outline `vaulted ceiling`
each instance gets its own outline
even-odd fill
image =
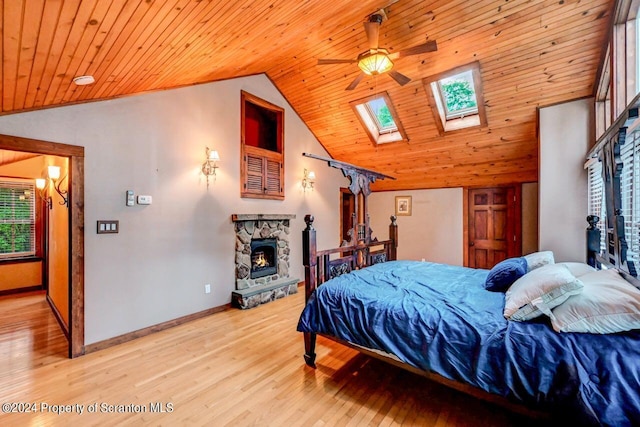
[[[492,0],[476,1],[444,0],[428,1],[412,0],[386,1],[260,0],[209,1],[203,0],[8,0],[1,3],[2,32],[1,109],[2,114],[115,97],[266,72],[332,157],[397,177],[396,181],[386,180],[375,183],[376,190],[468,186],[537,181],[538,165],[536,108],[592,95],[608,33],[614,0]],[[463,130],[440,136],[421,79],[475,61],[480,63],[488,123],[487,127]],[[413,80],[401,87],[386,75],[365,78],[353,92],[344,90],[360,72],[355,64],[316,65],[320,58],[354,58],[369,47],[363,25],[369,15],[384,7],[388,19],[381,26],[380,45],[393,52],[436,39],[438,51],[397,59],[395,69]],[[386,90],[410,140],[374,147],[348,103]],[[73,76],[95,75],[95,84],[82,87],[72,84]]]

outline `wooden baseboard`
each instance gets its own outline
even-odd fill
[[[64,322],[62,317],[60,313],[48,294],[47,293],[46,298],[46,299],[55,317],[63,332],[67,339],[68,341],[69,337],[69,331],[68,327]]]
[[[44,286],[40,285],[35,285],[37,286],[33,286],[22,288],[10,289],[4,290],[0,290],[0,296],[12,295],[17,294],[33,292],[38,291],[42,291]]]
[[[232,308],[230,303],[225,305],[208,309],[148,327],[108,339],[94,343],[85,346],[85,354],[101,350],[130,341],[139,338],[158,332],[201,318],[217,313],[231,309]]]

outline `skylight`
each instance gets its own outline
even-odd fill
[[[386,93],[382,93],[371,96],[367,98],[351,102],[351,105],[374,145],[382,144],[406,140],[407,138],[397,116],[390,99]]]
[[[439,80],[430,84],[439,91],[440,96],[443,100],[447,120],[461,117],[472,114],[478,114],[476,94],[474,88],[473,75],[470,70]]]
[[[397,126],[384,99],[385,98],[375,98],[365,103],[367,112],[376,125],[380,134],[394,132],[398,130]]]
[[[487,124],[482,93],[482,88],[479,64],[478,62],[423,79],[423,83],[428,94],[431,106],[440,134],[446,132],[470,127],[483,126]]]

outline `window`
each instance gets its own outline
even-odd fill
[[[381,93],[359,100],[350,103],[358,118],[365,129],[374,146],[381,144],[390,143],[400,141],[409,141],[394,109],[390,98],[387,93]]]
[[[486,126],[487,122],[484,104],[479,63],[475,62],[452,70],[425,78],[423,82],[438,129],[440,134],[465,128]]]
[[[0,180],[0,259],[5,259],[31,256],[35,256],[35,201],[34,184],[29,181],[5,179]]]
[[[589,163],[587,167],[588,171],[588,215],[595,215],[599,217],[597,224],[598,229],[601,231],[600,246],[600,254],[604,254],[606,249],[605,242],[606,230],[605,223],[606,217],[604,197],[604,184],[602,174],[602,162],[594,158]]]
[[[609,50],[607,50],[605,62],[598,86],[598,90],[596,94],[595,107],[595,126],[596,138],[602,136],[612,123],[611,76],[610,69]]]
[[[617,2],[612,15],[613,26],[596,83],[595,100],[595,134],[598,139],[588,155],[590,158],[597,154],[602,161],[601,166],[605,172],[596,172],[596,165],[589,169],[589,214],[597,214],[598,208],[606,215],[605,227],[600,226],[605,235],[606,262],[637,277],[640,266],[640,129],[636,118],[640,100],[638,94],[640,86],[640,24],[638,20],[640,5],[640,0],[632,0],[624,2]],[[597,207],[600,197],[598,191],[604,192],[605,207]],[[601,174],[603,191],[599,189],[594,175]]]

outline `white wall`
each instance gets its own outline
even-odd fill
[[[593,139],[591,132],[593,121],[593,99],[585,99],[540,109],[540,141],[539,200],[539,250],[552,250],[557,261],[586,261],[585,237],[587,204],[587,176],[583,167],[589,144]]]
[[[377,192],[369,196],[370,204],[371,225],[375,235],[381,240],[387,238],[387,229],[390,222],[388,217],[395,212],[395,196],[412,195],[413,212],[411,216],[398,216],[399,238],[398,259],[424,260],[455,265],[464,265],[463,228],[464,215],[463,206],[463,188],[450,188],[445,189]],[[522,187],[522,223],[523,255],[537,250],[537,183],[524,183]]]
[[[388,238],[389,217],[395,213],[395,196],[412,196],[412,216],[398,216],[398,259],[424,260],[455,265],[463,265],[463,192],[462,188],[378,192],[372,193],[369,197],[370,224],[375,236],[380,240]]]
[[[260,75],[112,100],[37,111],[0,117],[0,133],[82,146],[85,152],[85,345],[227,303],[235,286],[234,256],[235,234],[230,217],[234,213],[286,213],[298,215],[292,222],[291,257],[291,277],[304,278],[301,256],[301,233],[306,212],[314,214],[319,248],[338,246],[339,210],[339,188],[349,184],[340,172],[321,162],[301,156],[302,151],[325,155],[325,151],[265,75]],[[241,89],[285,108],[285,201],[274,201],[240,198],[240,93]],[[199,169],[205,158],[205,146],[218,150],[221,160],[217,178],[208,188]],[[152,206],[125,207],[125,190],[153,196]],[[120,234],[96,235],[96,220],[120,220]],[[304,168],[313,169],[317,177],[315,191],[304,194],[300,184]],[[213,285],[211,294],[204,294],[205,283]]]

